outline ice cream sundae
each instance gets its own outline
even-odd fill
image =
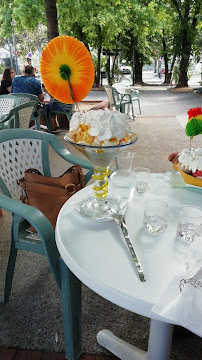
[[[179,166],[181,170],[185,172],[194,176],[194,177],[198,177],[202,178],[202,148],[194,149],[195,148],[188,149],[190,148],[185,148],[187,149],[182,150],[178,155]]]
[[[117,111],[111,111],[108,109],[103,110],[93,110],[86,112],[75,112],[71,118],[69,134],[68,135],[72,142],[78,144],[84,145],[99,146],[113,146],[127,144],[132,142],[136,138],[136,134],[130,132],[130,127],[129,120],[128,116],[124,114]]]
[[[193,148],[187,148],[182,150],[182,151],[178,153],[174,153],[170,154],[168,158],[173,164],[173,168],[179,172],[186,183],[192,185],[202,187],[202,148],[195,149]]]

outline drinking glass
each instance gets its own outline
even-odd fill
[[[134,157],[134,153],[133,153],[129,151],[122,151],[118,153],[115,158],[116,168],[118,170],[123,170],[132,171],[132,166]]]
[[[115,197],[120,201],[130,202],[132,200],[134,193],[136,181],[136,177],[134,173],[132,171],[124,170],[117,170],[111,174],[109,182],[109,192],[110,196]]]
[[[191,206],[187,206],[181,207],[179,216],[179,220],[177,230],[177,236],[186,242],[191,244],[194,241],[195,237],[202,235],[202,209],[197,207]]]
[[[161,200],[155,199],[151,200],[149,200],[145,202],[144,213],[143,226],[149,233],[153,235],[160,234],[166,231],[167,227],[167,210],[168,206],[166,202]]]
[[[142,193],[146,192],[150,190],[150,170],[146,168],[145,168],[137,167],[139,168],[135,168],[134,171],[135,174],[137,179],[136,184],[136,190],[138,193]]]

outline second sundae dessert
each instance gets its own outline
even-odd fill
[[[174,153],[170,154],[169,159],[173,164],[177,162],[179,169],[183,171],[183,172],[192,176],[199,179],[202,179],[202,148],[196,148],[198,149],[190,148],[186,148],[181,151],[182,152],[176,153]]]
[[[194,149],[195,148],[188,149],[190,148],[186,148],[179,153],[178,156],[179,165],[181,170],[195,177],[200,178],[202,179],[202,148]]]

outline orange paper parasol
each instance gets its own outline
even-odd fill
[[[86,47],[78,40],[70,36],[58,36],[51,40],[44,49],[42,53],[40,68],[42,80],[47,91],[56,99],[64,103],[71,103],[78,102],[85,98],[91,89],[94,81],[95,72],[92,58]]]

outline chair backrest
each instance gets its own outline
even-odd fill
[[[108,85],[105,85],[104,88],[108,96],[109,102],[110,102],[110,106],[115,106],[115,103],[113,95],[113,87]]]
[[[115,106],[120,103],[121,97],[120,93],[113,87],[108,85],[105,85],[104,88],[107,93],[109,99],[110,105],[111,106]]]
[[[3,115],[8,114],[10,111],[12,109],[17,105],[19,104],[18,100],[14,98],[10,97],[10,95],[1,95],[0,98],[0,118]]]
[[[32,115],[33,111],[37,110],[38,105],[38,101],[34,100],[35,101],[30,101],[16,107],[12,109],[10,113],[12,117],[13,114],[15,118],[14,123],[12,126],[12,127],[17,128],[22,128],[24,129],[29,127],[29,125]]]
[[[48,149],[49,143],[38,136],[38,132],[30,130],[17,130],[17,137],[16,134],[16,129],[10,130],[12,131],[6,130],[0,132],[0,188],[3,193],[17,200],[19,200],[22,193],[22,189],[18,184],[17,186],[17,181],[23,177],[24,177],[24,171],[30,168],[34,168],[38,170],[43,174],[50,175],[50,171],[48,157]],[[11,133],[7,137],[6,134],[8,135],[8,131]]]
[[[13,93],[9,95],[16,98],[17,98],[19,102],[19,105],[35,100],[35,101],[39,101],[38,97],[35,95],[27,93]]]

